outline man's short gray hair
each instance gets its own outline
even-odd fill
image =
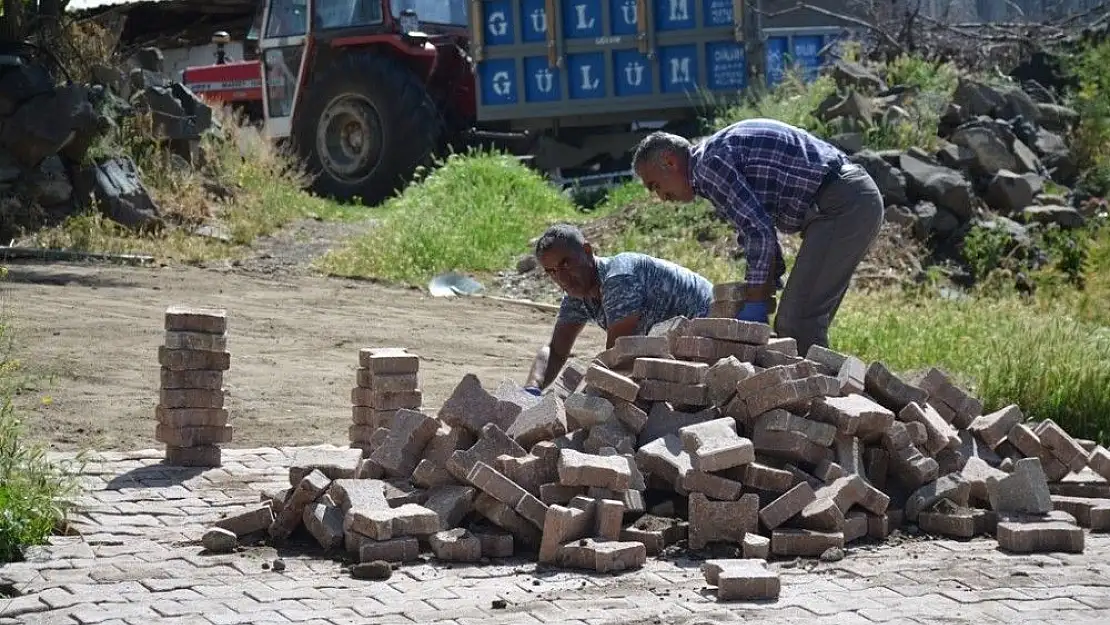
[[[632,157],[632,167],[635,172],[641,163],[646,162],[658,165],[662,163],[662,155],[667,154],[684,157],[688,156],[692,144],[688,140],[681,136],[661,131],[655,131],[641,140]]]
[[[584,251],[586,243],[585,237],[579,228],[570,224],[561,223],[550,226],[537,241],[535,248],[535,254],[538,258],[551,249],[557,247],[579,252]]]

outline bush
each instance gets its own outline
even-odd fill
[[[13,410],[11,400],[19,365],[6,356],[11,337],[4,319],[0,318],[0,347],[4,348],[0,356],[0,456],[0,564],[21,559],[23,547],[42,544],[64,520],[72,506],[72,496],[77,490],[76,472],[66,463],[54,462],[47,458],[43,449],[23,439],[21,424]],[[0,280],[4,273],[0,269]]]
[[[1074,63],[1073,73],[1079,85],[1078,91],[1073,95],[1072,104],[1080,116],[1080,121],[1073,133],[1072,142],[1083,176],[1083,183],[1092,194],[1103,195],[1110,192],[1110,41],[1106,41],[1083,50],[1080,54],[1072,56],[1069,62]]]
[[[581,219],[581,215],[569,199],[540,176],[513,158],[499,153],[475,151],[469,154],[454,154],[422,180],[407,187],[403,194],[385,203],[382,223],[338,251],[330,253],[320,261],[321,268],[334,275],[372,277],[411,284],[422,283],[439,273],[454,270],[468,272],[492,272],[508,267],[548,225],[557,221]]]

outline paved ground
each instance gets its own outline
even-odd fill
[[[205,470],[161,466],[161,451],[92,455],[85,474],[89,489],[75,525],[81,536],[57,538],[51,546],[31,550],[29,562],[0,566],[0,593],[19,595],[0,601],[0,624],[220,625],[237,623],[400,624],[700,624],[756,620],[767,625],[782,623],[1110,623],[1110,535],[1089,535],[1083,555],[1008,556],[998,551],[993,540],[908,542],[898,546],[856,547],[838,564],[806,561],[774,563],[784,578],[781,597],[777,602],[719,604],[706,588],[696,560],[651,560],[643,570],[615,576],[540,569],[524,559],[471,567],[444,567],[433,560],[400,568],[387,583],[354,580],[336,563],[309,549],[281,551],[259,546],[234,555],[205,555],[196,541],[210,521],[243,504],[257,502],[259,491],[271,483],[286,483],[291,448],[225,450],[223,468]],[[280,555],[286,570],[278,572],[262,566]],[[491,607],[500,598],[506,607]]]

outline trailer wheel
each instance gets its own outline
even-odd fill
[[[443,132],[443,121],[419,78],[400,63],[386,56],[363,52],[342,57],[332,68],[308,86],[303,115],[299,115],[295,138],[299,152],[305,160],[309,171],[314,176],[313,191],[318,194],[342,200],[358,198],[366,205],[377,205],[403,188],[419,165],[428,164],[440,142]]]

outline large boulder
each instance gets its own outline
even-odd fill
[[[952,99],[953,103],[957,105],[970,117],[983,116],[994,117],[997,110],[1006,104],[1006,99],[997,89],[983,82],[965,77],[960,77]]]
[[[24,103],[36,97],[52,93],[54,89],[53,79],[40,65],[22,63],[18,65],[10,65],[0,66],[0,117],[11,115]]]
[[[46,157],[59,153],[80,134],[96,128],[96,114],[88,100],[86,87],[78,85],[69,85],[49,93],[38,95],[21,105],[3,124],[3,128],[0,132],[0,147],[7,149],[22,166],[28,169],[37,168]]]
[[[1004,169],[997,172],[988,185],[984,199],[991,208],[1004,214],[1010,214],[1019,212],[1029,206],[1034,204],[1034,198],[1043,188],[1043,183],[1038,184],[1039,179],[1030,174],[1023,175]]]
[[[827,122],[833,119],[842,117],[858,122],[862,127],[872,124],[873,108],[871,100],[850,88],[845,94],[834,101],[827,97],[818,108],[817,114],[820,119]]]
[[[939,207],[947,209],[963,222],[972,218],[974,195],[969,182],[957,171],[941,166],[927,156],[918,152],[911,151],[901,155],[900,168],[907,181],[911,196],[932,202]]]
[[[864,150],[854,154],[850,159],[864,168],[875,181],[882,194],[884,201],[887,206],[908,204],[905,177],[900,170],[890,164],[879,154],[870,150]]]
[[[107,160],[96,165],[92,174],[94,178],[94,194],[106,216],[124,226],[139,229],[161,224],[160,212],[142,182],[137,169],[130,158],[116,158]]]
[[[1003,169],[1013,170],[1017,167],[1016,158],[1005,140],[1000,134],[996,128],[990,125],[973,122],[959,128],[951,135],[950,140],[953,144],[966,148],[974,155],[973,169],[979,174],[989,176],[994,174]]]
[[[1039,122],[1041,126],[1049,130],[1056,131],[1066,131],[1073,126],[1079,121],[1079,114],[1073,109],[1061,105],[1048,103],[1038,103],[1037,107],[1040,114]]]
[[[26,195],[43,207],[52,207],[69,203],[73,194],[73,186],[69,178],[65,167],[60,158],[54,154],[44,159],[39,167],[24,178],[23,185]]]
[[[1064,228],[1080,228],[1087,222],[1084,216],[1075,208],[1062,205],[1036,205],[1024,207],[1021,214],[1024,221],[1045,224],[1056,224]]]

